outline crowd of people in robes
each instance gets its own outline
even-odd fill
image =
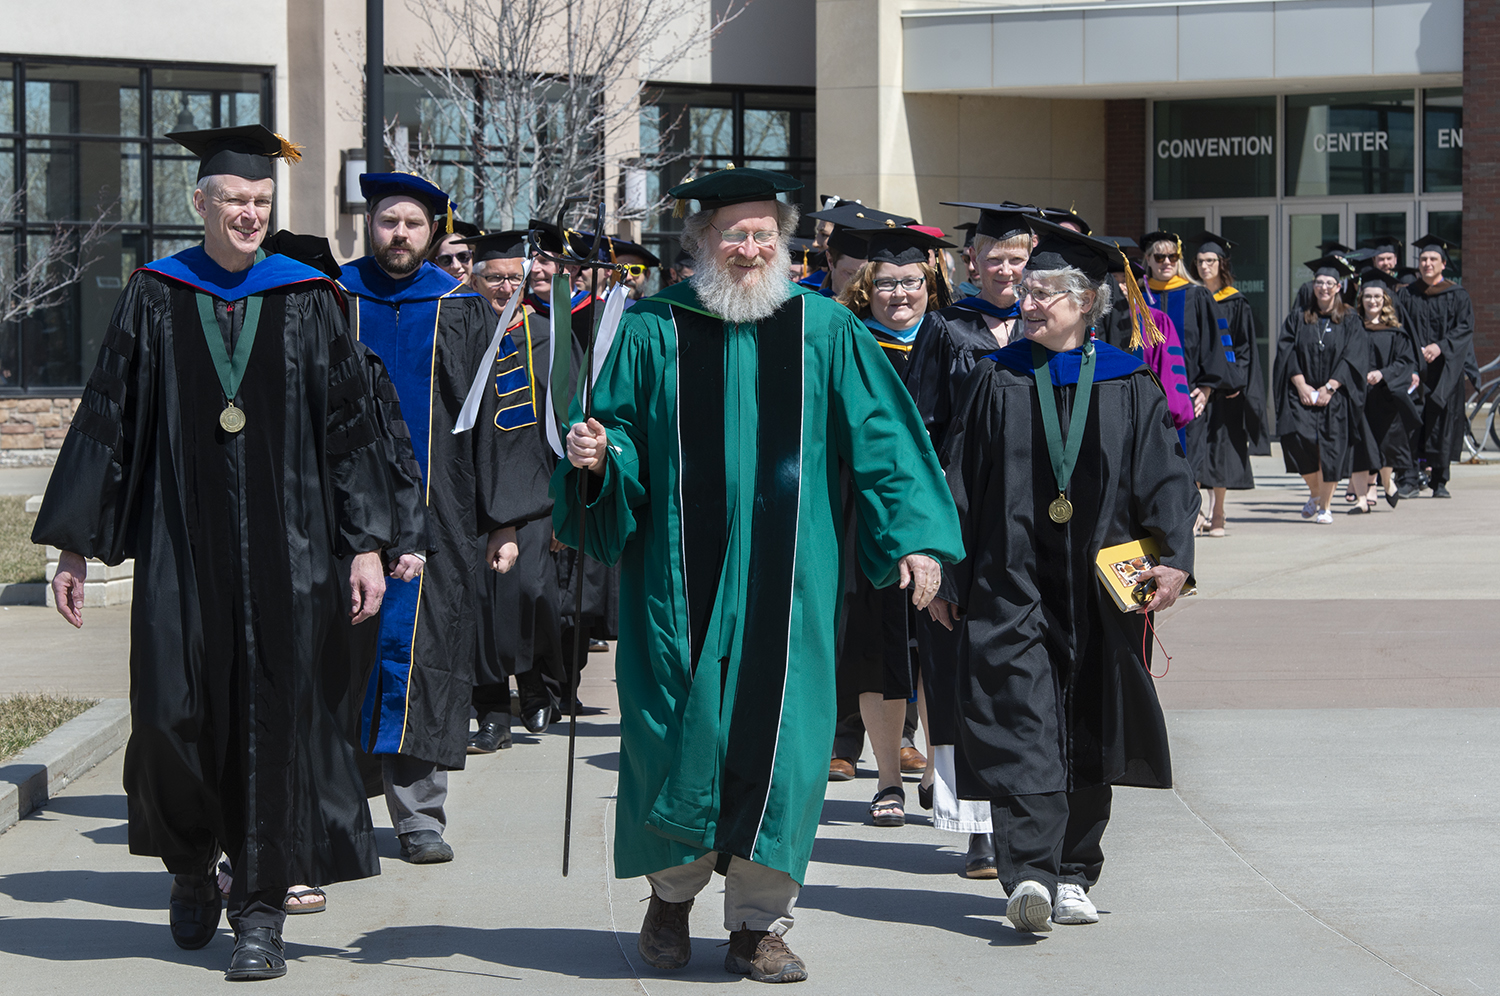
[[[39,514],[34,539],[63,550],[53,585],[62,616],[81,626],[87,559],[138,561],[131,650],[132,732],[125,764],[132,853],[160,856],[170,874],[170,936],[185,950],[210,944],[225,910],[236,940],[225,978],[256,981],[285,975],[285,916],[327,908],[326,885],[379,873],[367,798],[382,796],[406,861],[452,862],[445,805],[451,772],[512,746],[514,719],[533,735],[579,707],[577,679],[591,651],[614,646],[621,734],[614,874],[650,884],[637,950],[658,971],[689,963],[693,901],[717,872],[725,877],[726,970],[766,982],[800,982],[809,969],[787,944],[829,781],[853,779],[867,738],[877,765],[871,824],[906,824],[906,774],[937,827],[967,836],[965,875],[998,880],[1017,931],[1093,922],[1113,786],[1171,787],[1170,751],[1145,636],[1152,615],[1192,589],[1195,538],[1226,535],[1225,491],[1254,487],[1249,458],[1269,444],[1254,321],[1232,278],[1232,242],[1204,231],[1187,261],[1177,234],[1100,238],[1072,211],[973,201],[962,247],[913,218],[834,198],[811,216],[816,238],[798,241],[797,179],[768,169],[719,169],[672,189],[686,215],[672,266],[628,239],[530,220],[524,228],[486,232],[455,218],[447,192],[412,173],[363,174],[370,255],[340,265],[321,236],[269,231],[275,160],[296,161],[296,147],[258,125],[170,135],[201,159],[194,204],[204,221],[204,243],[138,270],[121,297]],[[1448,243],[1420,241],[1422,281],[1403,291],[1379,263],[1352,285],[1350,256],[1326,256],[1276,344],[1272,399],[1287,465],[1309,479],[1308,515],[1324,522],[1334,484],[1350,477],[1363,512],[1378,478],[1391,504],[1424,484],[1441,498],[1473,314],[1461,289],[1442,278]],[[1127,599],[1112,598],[1099,558],[1115,546],[1132,548]],[[626,298],[617,331],[591,366],[587,360],[610,287]]]

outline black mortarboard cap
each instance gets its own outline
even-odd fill
[[[538,247],[544,251],[555,254],[564,253],[565,245],[561,230],[557,225],[541,220],[533,218],[528,220],[527,226],[535,235]]]
[[[1423,251],[1436,251],[1442,254],[1445,261],[1451,251],[1461,248],[1459,245],[1434,234],[1429,233],[1413,241],[1412,247],[1417,250],[1419,255]]]
[[[1136,248],[1137,244],[1133,239],[1123,236],[1100,235],[1095,237],[1103,242],[1113,245],[1118,249]],[[1109,262],[1109,273],[1124,273],[1127,266],[1127,260],[1122,251],[1113,255]]]
[[[1405,246],[1404,240],[1392,236],[1380,235],[1360,240],[1360,247],[1374,250],[1375,254],[1390,252],[1395,254],[1398,258],[1402,257]]]
[[[173,139],[200,159],[198,179],[211,175],[234,175],[250,180],[260,180],[274,177],[272,159],[281,158],[293,163],[301,160],[300,148],[261,125],[253,125],[168,133],[166,137]]]
[[[461,243],[471,246],[473,250],[473,262],[477,263],[493,259],[524,258],[527,254],[527,231],[511,231],[493,232],[462,239]]]
[[[978,222],[973,221],[969,221],[955,225],[954,228],[965,232],[964,243],[963,243],[965,249],[972,245]]]
[[[698,200],[701,210],[711,210],[738,203],[775,200],[778,194],[801,190],[805,184],[786,173],[757,168],[737,168],[729,167],[670,188],[668,194],[679,201]]]
[[[1395,276],[1398,283],[1404,286],[1416,282],[1420,277],[1420,272],[1415,268],[1408,266],[1401,266],[1396,269]]]
[[[599,251],[601,259],[613,262],[618,255],[626,253],[642,258],[647,266],[660,266],[660,259],[643,246],[633,242],[612,236],[606,235],[599,242]],[[595,233],[567,230],[566,237],[574,254],[581,257],[587,257],[594,247]]]
[[[843,234],[862,239],[866,244],[865,252],[855,255],[872,263],[889,263],[897,265],[927,262],[929,250],[957,248],[952,244],[921,231],[906,227],[858,230],[852,228]]]
[[[806,216],[815,220],[830,222],[837,227],[865,230],[883,226],[890,228],[901,227],[916,222],[915,218],[894,214],[847,200],[828,210],[810,213]]]
[[[1037,271],[1046,271],[1076,268],[1092,281],[1100,281],[1109,275],[1112,257],[1117,258],[1122,254],[1115,244],[1086,235],[1042,219],[1032,221],[1040,240],[1031,252],[1026,269]]]
[[[1363,271],[1360,275],[1360,285],[1366,285],[1377,283],[1386,287],[1393,295],[1400,286],[1395,276],[1377,268],[1371,267]]]
[[[1307,261],[1303,265],[1313,272],[1314,277],[1323,276],[1331,276],[1341,281],[1355,273],[1355,267],[1341,255],[1329,254],[1318,259]]]
[[[463,237],[465,239],[472,238],[481,234],[479,227],[471,223],[455,218],[452,223],[452,232]]]
[[[1139,240],[1139,245],[1143,252],[1148,251],[1155,243],[1163,241],[1171,242],[1176,244],[1180,253],[1182,249],[1182,240],[1178,234],[1161,230],[1157,230],[1144,234]]]
[[[977,209],[980,213],[973,233],[1002,241],[1019,235],[1033,233],[1031,222],[1042,218],[1037,207],[1010,202],[994,203],[972,202],[940,202],[945,205]]]
[[[314,268],[335,280],[341,277],[341,269],[326,237],[298,234],[282,229],[264,239],[261,245],[262,250],[269,255],[282,255]]]
[[[695,257],[685,249],[679,249],[672,264],[674,268],[680,268],[685,264],[691,266],[696,266]]]
[[[389,173],[364,173],[359,176],[360,189],[369,210],[373,212],[380,201],[393,196],[405,196],[416,200],[427,207],[433,219],[445,218],[445,230],[451,233],[453,220],[450,201],[446,192],[423,178],[411,173],[393,172]]]
[[[857,259],[864,259],[868,248],[868,242],[862,237],[852,234],[854,230],[847,227],[839,226],[828,236],[827,245],[828,251],[839,256],[845,256]]]
[[[1084,234],[1092,234],[1091,226],[1081,218],[1073,208],[1065,209],[1046,207],[1041,209],[1042,216],[1047,220],[1060,225],[1073,224],[1079,226]]]
[[[1320,251],[1326,254],[1345,253],[1352,251],[1352,247],[1343,244],[1335,240],[1326,240],[1319,243],[1317,247]]]
[[[1235,247],[1235,243],[1204,229],[1190,240],[1196,245],[1198,253],[1211,253],[1227,260],[1231,250]]]

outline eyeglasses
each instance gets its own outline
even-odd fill
[[[1029,299],[1042,306],[1047,306],[1066,291],[1022,285],[1016,288],[1015,293],[1018,301]]]
[[[1165,254],[1153,254],[1153,258],[1157,263],[1176,262],[1181,259],[1181,255],[1177,253]]]
[[[504,284],[508,284],[518,286],[522,284],[525,279],[522,274],[481,274],[476,277],[489,286],[498,286]]]
[[[1314,288],[1331,289],[1335,289],[1340,286],[1339,282],[1331,279],[1318,279],[1313,282]]]
[[[743,245],[749,239],[753,239],[757,246],[765,248],[775,245],[780,236],[779,231],[765,230],[757,231],[753,233],[735,230],[725,231],[710,223],[710,226],[720,233],[722,241],[733,246]]]
[[[473,255],[471,251],[462,251],[457,253],[447,254],[449,253],[440,254],[436,257],[436,261],[439,266],[445,268],[457,263],[465,265],[470,264]]]
[[[926,278],[919,276],[910,276],[900,279],[887,277],[873,280],[873,286],[876,291],[883,293],[892,293],[898,286],[903,290],[911,294],[926,286]]]

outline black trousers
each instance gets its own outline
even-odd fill
[[[568,684],[566,676],[560,679],[557,674],[565,665],[554,668],[551,662],[545,659],[537,659],[530,669],[514,676],[522,715],[530,714],[545,707],[568,715],[564,704],[571,701],[564,686]],[[477,684],[471,691],[471,703],[481,724],[487,721],[507,722],[511,703],[509,680],[502,683]],[[575,636],[573,627],[563,627],[561,641],[566,653],[571,653]],[[588,646],[586,637],[579,656],[580,676],[588,658]]]
[[[1059,881],[1081,885],[1087,892],[1098,880],[1104,860],[1101,842],[1111,812],[1112,786],[1102,784],[1073,791],[1008,796],[991,802],[991,807],[999,881],[1009,894],[1023,881],[1032,880],[1044,886],[1055,900]]]

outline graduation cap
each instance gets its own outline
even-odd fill
[[[465,238],[472,238],[481,234],[479,227],[471,223],[455,218],[452,224],[452,232]]]
[[[527,229],[535,233],[538,247],[544,251],[555,254],[559,254],[565,251],[565,245],[561,229],[557,225],[541,220],[533,218],[528,220]]]
[[[233,127],[174,132],[166,134],[200,159],[197,179],[212,175],[232,175],[255,181],[274,177],[272,159],[280,158],[292,163],[300,162],[302,149],[262,125],[255,124]]]
[[[1442,255],[1443,259],[1447,262],[1450,251],[1460,249],[1459,245],[1434,234],[1429,233],[1412,242],[1413,248],[1417,249],[1419,255],[1425,251],[1435,251]]]
[[[1145,342],[1160,346],[1166,339],[1156,327],[1135,277],[1127,268],[1115,269],[1116,261],[1124,261],[1123,248],[1116,240],[1092,237],[1043,219],[1037,219],[1032,222],[1040,239],[1028,257],[1027,271],[1051,271],[1071,268],[1079,270],[1090,280],[1096,283],[1104,281],[1111,272],[1126,272],[1125,293],[1132,317],[1132,335],[1128,345],[1130,350],[1140,349]]]
[[[1355,273],[1355,267],[1343,256],[1335,254],[1329,254],[1314,260],[1308,261],[1302,264],[1313,272],[1314,278],[1324,276],[1330,276],[1342,281]]]
[[[963,245],[965,249],[972,245],[977,227],[977,222],[969,221],[954,226],[956,230],[960,230],[965,232],[964,242]]]
[[[1363,271],[1360,275],[1360,285],[1365,286],[1376,284],[1384,286],[1390,294],[1394,295],[1400,286],[1395,276],[1377,268],[1371,267]]]
[[[1139,246],[1143,251],[1147,250],[1156,243],[1164,241],[1174,243],[1180,255],[1183,250],[1181,237],[1175,233],[1161,230],[1156,230],[1143,235],[1139,241]]]
[[[831,222],[836,229],[841,228],[866,230],[882,226],[890,228],[901,227],[915,223],[916,219],[912,217],[894,214],[853,202],[846,201],[830,209],[810,213],[806,216],[815,220]]]
[[[402,172],[386,173],[364,173],[359,176],[360,189],[369,209],[372,213],[379,202],[392,196],[404,196],[414,199],[425,206],[434,220],[440,217],[446,217],[445,232],[450,234],[455,230],[450,199],[445,192],[428,181],[414,174]]]
[[[636,243],[605,234],[600,241],[600,257],[614,263],[619,254],[628,254],[640,257],[648,267],[657,267],[661,265],[660,259],[643,246]],[[574,254],[581,257],[587,257],[592,251],[595,240],[594,233],[570,230],[565,231],[565,236]]]
[[[260,248],[269,255],[282,255],[312,267],[335,280],[340,278],[341,270],[327,238],[318,236],[297,234],[283,229],[264,239]]]
[[[731,166],[675,186],[667,192],[678,201],[674,213],[678,216],[685,214],[688,200],[697,200],[701,210],[711,210],[739,203],[776,200],[777,194],[802,190],[804,183],[787,174],[758,168],[735,168]]]
[[[1391,253],[1396,255],[1398,259],[1402,257],[1405,244],[1403,240],[1392,236],[1381,235],[1367,238],[1360,240],[1359,247],[1373,250],[1376,256],[1383,253]]]
[[[977,209],[980,213],[973,234],[1002,241],[1023,234],[1030,235],[1033,231],[1031,223],[1043,218],[1037,207],[1008,202],[997,203],[967,202],[940,202],[945,205]]]
[[[527,254],[527,231],[508,231],[487,233],[459,240],[462,244],[469,245],[473,251],[473,260],[475,264],[494,259],[503,259],[524,258]]]
[[[1317,248],[1326,255],[1330,255],[1336,253],[1346,253],[1352,251],[1352,247],[1344,245],[1336,240],[1326,240],[1319,243]]]
[[[888,263],[898,265],[927,262],[929,250],[956,248],[953,244],[932,236],[925,231],[912,227],[898,227],[860,230],[852,229],[845,232],[847,236],[860,239],[864,244],[863,251],[855,255],[872,263]]]
[[[1400,285],[1405,286],[1413,283],[1420,279],[1420,271],[1410,266],[1399,266],[1394,275],[1397,281]]]
[[[813,248],[813,240],[800,237],[794,237],[789,240],[789,248],[790,256],[794,264],[800,267],[802,278],[806,278],[812,271],[823,266],[826,254]]]
[[[864,238],[853,234],[854,229],[840,226],[835,228],[833,232],[827,237],[827,251],[837,255],[860,259],[864,259],[868,244]],[[903,226],[894,226],[898,228]]]
[[[1210,231],[1205,230],[1195,235],[1192,241],[1197,245],[1197,253],[1208,253],[1216,255],[1223,259],[1228,259],[1230,250],[1234,249],[1236,244]]]
[[[1084,234],[1092,234],[1091,226],[1079,216],[1074,208],[1065,209],[1045,207],[1041,209],[1042,216],[1047,220],[1060,225],[1074,224],[1078,226]]]
[[[690,266],[696,266],[695,257],[684,249],[680,249],[674,259],[672,266],[675,268],[680,268],[685,265]]]
[[[1123,250],[1131,248],[1137,248],[1137,243],[1133,239],[1123,236],[1115,236],[1102,235],[1094,237],[1101,241],[1112,244],[1120,251],[1109,260],[1109,273],[1123,273],[1131,263],[1124,254]]]

